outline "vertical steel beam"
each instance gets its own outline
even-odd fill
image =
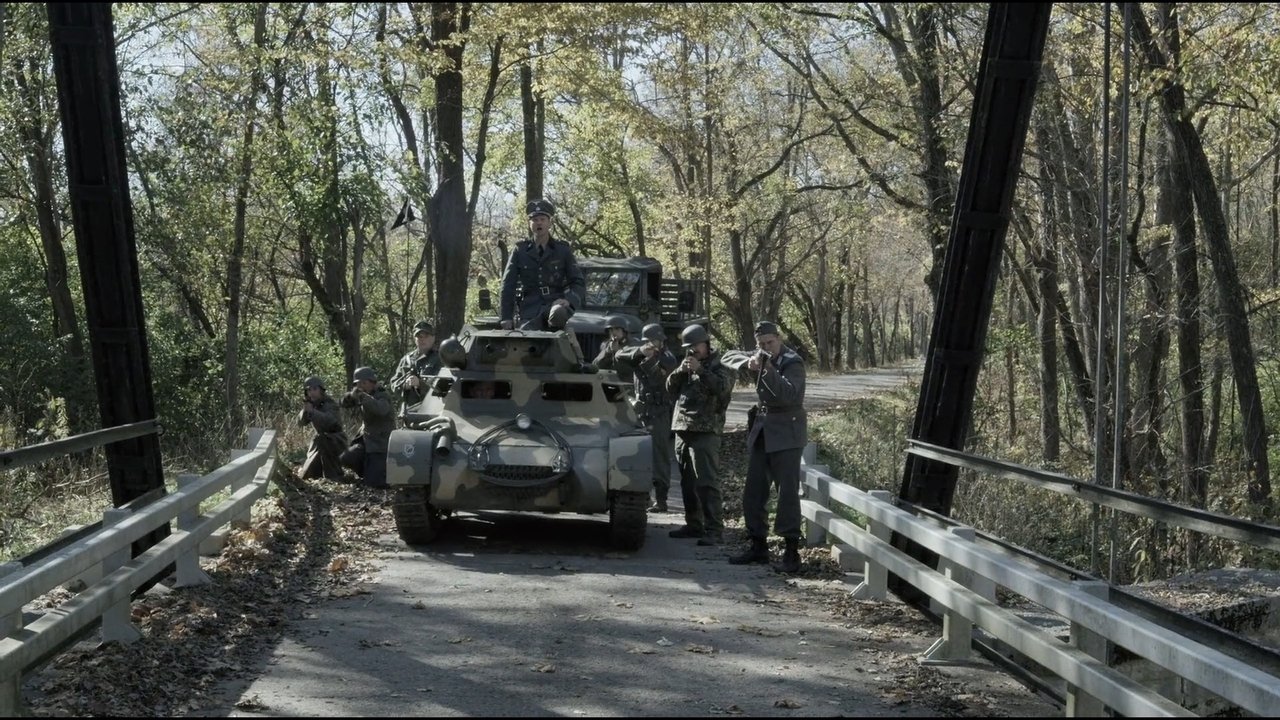
[[[942,273],[922,385],[911,438],[958,450],[963,448],[970,426],[977,379],[982,361],[999,266],[1047,34],[1051,3],[993,3],[990,9],[965,155]],[[942,514],[949,514],[958,474],[957,467],[908,454],[899,497]]]
[[[48,3],[47,8],[69,180],[69,191],[102,427],[112,427],[153,419],[155,411],[127,174],[119,86],[110,3]],[[150,434],[105,445],[113,502],[117,507],[156,488],[164,488],[158,436]]]

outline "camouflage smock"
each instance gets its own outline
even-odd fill
[[[675,401],[675,414],[671,429],[678,431],[710,432],[721,433],[725,422],[725,416],[733,386],[733,379],[729,369],[720,362],[719,352],[713,350],[697,373],[689,373],[679,366],[667,377],[667,389]]]

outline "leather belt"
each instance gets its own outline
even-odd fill
[[[758,410],[759,414],[764,414],[784,412],[791,412],[802,409],[802,406],[776,406],[772,407],[765,405],[760,405]]]

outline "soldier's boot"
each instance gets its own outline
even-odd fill
[[[739,554],[729,558],[729,563],[737,565],[746,564],[767,564],[769,561],[768,548],[765,538],[755,537],[751,537],[749,547]]]
[[[700,529],[692,528],[687,525],[682,525],[681,527],[671,531],[668,533],[669,537],[676,538],[699,538],[703,537],[704,532]]]
[[[717,546],[723,543],[723,536],[721,532],[715,531],[708,531],[697,541],[697,545],[702,546]]]
[[[781,572],[790,574],[799,572],[801,563],[798,551],[799,541],[797,538],[787,538],[785,541],[785,548],[782,561],[778,569]]]
[[[648,512],[659,513],[665,513],[669,512],[665,495],[661,495],[655,494],[655,499],[652,504],[648,507]]]

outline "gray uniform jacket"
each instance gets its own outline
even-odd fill
[[[434,347],[426,353],[421,353],[416,347],[401,359],[391,379],[390,383],[392,390],[400,394],[405,404],[411,406],[420,403],[426,395],[428,388],[427,383],[420,383],[417,391],[408,385],[409,378],[416,375],[420,378],[434,376],[438,374],[442,364],[439,354]]]
[[[318,434],[344,433],[344,429],[341,421],[339,408],[336,401],[326,395],[322,397],[317,403],[313,403],[310,409],[304,408],[300,411],[297,420],[299,426],[311,424]]]
[[[680,360],[664,346],[651,357],[641,360],[635,372],[635,383],[637,400],[647,409],[671,408],[672,400],[665,383],[671,372],[680,365]]]
[[[690,373],[678,367],[667,378],[666,387],[675,402],[675,414],[672,425],[673,430],[682,431],[722,433],[725,422],[725,414],[734,384],[729,368],[721,363],[719,351],[713,351],[697,373]]]
[[[363,424],[362,431],[366,452],[371,453],[387,453],[390,434],[395,428],[395,419],[394,408],[390,395],[384,387],[378,386],[372,394],[365,393],[360,395],[357,401],[362,414]]]
[[[503,275],[500,305],[500,320],[513,320],[518,307],[521,321],[530,322],[557,299],[565,298],[575,310],[581,306],[585,293],[585,280],[569,245],[552,237],[541,252],[533,240],[520,241],[511,254]]]
[[[780,352],[764,364],[755,385],[759,401],[755,421],[748,434],[747,446],[752,447],[758,437],[763,437],[765,451],[770,452],[804,447],[807,442],[807,416],[803,405],[806,375],[803,359],[791,349],[784,346]]]

